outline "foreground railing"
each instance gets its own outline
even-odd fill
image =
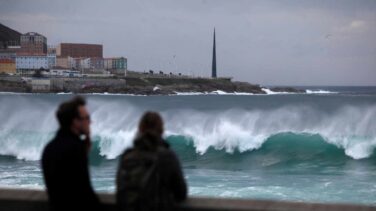
[[[191,197],[186,201],[178,206],[176,210],[189,211],[247,211],[245,210],[253,211],[257,210],[262,211],[270,210],[271,211],[304,210],[313,211],[348,211],[352,210],[361,211],[376,210],[376,207],[371,206],[359,205],[333,204],[308,203],[294,202],[286,202],[267,200],[246,200],[234,199],[212,198],[195,198]],[[10,189],[0,189],[0,210],[3,211],[48,211],[47,197],[44,191],[36,190]],[[113,194],[99,194],[101,200],[107,210],[116,211],[115,202]]]

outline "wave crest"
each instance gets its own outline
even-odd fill
[[[166,136],[184,136],[191,140],[196,153],[200,155],[207,153],[210,148],[230,154],[237,151],[241,153],[258,150],[265,144],[267,140],[277,134],[289,133],[298,134],[319,134],[325,142],[344,150],[345,154],[354,159],[370,158],[376,145],[376,106],[372,105],[366,106],[343,106],[330,113],[313,107],[301,105],[290,106],[271,109],[261,109],[246,110],[238,109],[218,110],[203,112],[195,110],[181,109],[169,109],[161,112],[166,124]],[[54,112],[55,106],[52,104],[37,102],[30,103],[25,101],[30,107],[26,110],[16,110],[12,113],[0,113],[3,122],[0,126],[0,155],[8,155],[27,160],[38,160],[45,144],[51,139],[56,129],[56,123],[54,119]],[[98,153],[107,159],[115,159],[126,148],[131,146],[137,127],[138,120],[144,110],[132,104],[115,102],[107,102],[97,99],[90,102],[90,107],[93,121],[92,128],[94,141],[98,142]],[[0,108],[10,110],[6,105],[2,104]],[[17,104],[22,103],[23,99],[18,99]],[[40,120],[38,124],[34,123],[36,119]],[[13,105],[7,103],[8,107]]]

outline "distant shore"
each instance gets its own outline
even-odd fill
[[[15,76],[0,76],[0,92],[33,93],[98,93],[121,94],[144,95],[161,95],[196,94],[257,94],[284,93],[305,93],[305,90],[298,89],[290,87],[276,87],[268,89],[259,85],[252,84],[245,82],[234,82],[226,78],[211,79],[207,78],[164,78],[152,77],[144,78],[128,77],[106,78],[38,78]]]

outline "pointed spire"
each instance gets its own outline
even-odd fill
[[[216,64],[216,46],[215,31],[215,27],[214,29],[213,44],[213,48],[212,63],[212,78],[216,78],[217,77]]]

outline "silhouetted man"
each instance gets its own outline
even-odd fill
[[[79,209],[90,210],[101,210],[99,201],[93,190],[90,182],[88,164],[88,153],[91,145],[90,138],[90,116],[85,106],[87,102],[81,97],[76,97],[61,104],[56,114],[60,127],[56,135],[50,143],[44,149],[42,157],[42,163],[43,173],[48,195],[51,210],[75,210]]]

